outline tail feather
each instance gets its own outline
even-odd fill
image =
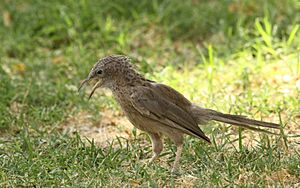
[[[218,112],[214,110],[197,107],[195,108],[194,106],[193,113],[199,123],[201,124],[211,120],[213,120],[243,127],[251,130],[269,133],[272,134],[276,134],[269,131],[262,129],[260,129],[253,126],[256,126],[263,127],[267,128],[280,129],[280,125],[274,123],[261,121],[250,119],[244,116],[238,115],[224,114],[220,112]]]
[[[262,129],[257,128],[252,125],[256,125],[258,124],[251,123],[247,123],[242,120],[242,121],[240,120],[238,121],[227,118],[225,118],[218,116],[214,116],[212,120],[213,120],[226,123],[239,126],[244,128],[260,132],[262,132],[270,134],[278,135],[278,134]],[[269,126],[258,125],[258,126],[265,127],[269,127]],[[279,127],[272,127],[270,128],[274,128],[279,129]],[[252,119],[245,118],[247,121]],[[256,122],[258,121],[256,120],[252,120]],[[267,122],[262,122],[265,123],[269,123]],[[244,119],[243,115],[242,118]],[[226,115],[228,115],[227,113]]]
[[[221,112],[216,112],[212,117],[213,120],[219,121],[227,123],[227,121],[233,121],[238,123],[236,124],[247,125],[256,125],[256,126],[272,128],[276,129],[280,129],[280,125],[278,124],[267,122],[250,119],[243,116],[227,114],[219,113]]]

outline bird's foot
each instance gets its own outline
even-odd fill
[[[158,159],[158,155],[157,154],[153,154],[153,155],[149,161],[148,160],[148,165],[151,165],[154,161]]]
[[[172,167],[171,174],[172,175],[177,176],[181,175],[179,170],[177,169],[173,169]]]

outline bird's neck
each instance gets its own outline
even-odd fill
[[[122,78],[117,79],[117,83],[119,87],[124,87],[135,86],[142,85],[146,79],[140,74],[134,70],[131,69],[131,70],[124,71],[122,75],[123,75]]]
[[[118,93],[121,91],[126,90],[131,87],[143,85],[146,79],[143,78],[139,73],[135,72],[125,72],[127,73],[122,73],[122,78],[121,76],[117,76],[108,83],[110,84],[107,84],[107,88],[108,88],[114,93]]]

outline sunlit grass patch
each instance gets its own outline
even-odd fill
[[[36,187],[96,187],[100,186],[113,187],[128,186],[157,187],[193,187],[235,187],[298,186],[300,181],[300,137],[300,69],[299,4],[296,0],[280,1],[229,1],[222,3],[215,1],[136,1],[60,1],[56,0],[45,2],[30,0],[26,1],[4,1],[0,3],[1,17],[0,22],[1,54],[0,78],[0,187],[16,187],[21,186]],[[171,86],[179,91],[196,104],[226,113],[241,114],[256,119],[280,123],[283,129],[278,132],[280,136],[268,135],[213,122],[201,127],[213,141],[210,146],[195,138],[187,137],[181,162],[180,176],[170,175],[170,168],[174,159],[175,148],[171,141],[165,140],[165,148],[159,160],[152,165],[146,165],[151,155],[151,143],[147,135],[132,128],[109,91],[99,89],[91,101],[86,100],[90,90],[89,86],[78,94],[77,88],[81,80],[85,78],[91,67],[99,58],[112,53],[125,54],[131,57],[133,62],[145,77]]]

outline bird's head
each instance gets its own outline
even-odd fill
[[[97,61],[91,70],[87,78],[82,81],[79,87],[78,91],[87,83],[95,79],[96,83],[93,87],[92,91],[89,96],[89,100],[91,98],[94,93],[96,89],[102,87],[111,89],[116,83],[122,83],[129,78],[132,77],[132,74],[135,74],[135,71],[130,63],[130,58],[126,56],[122,55],[111,55],[103,58]]]

